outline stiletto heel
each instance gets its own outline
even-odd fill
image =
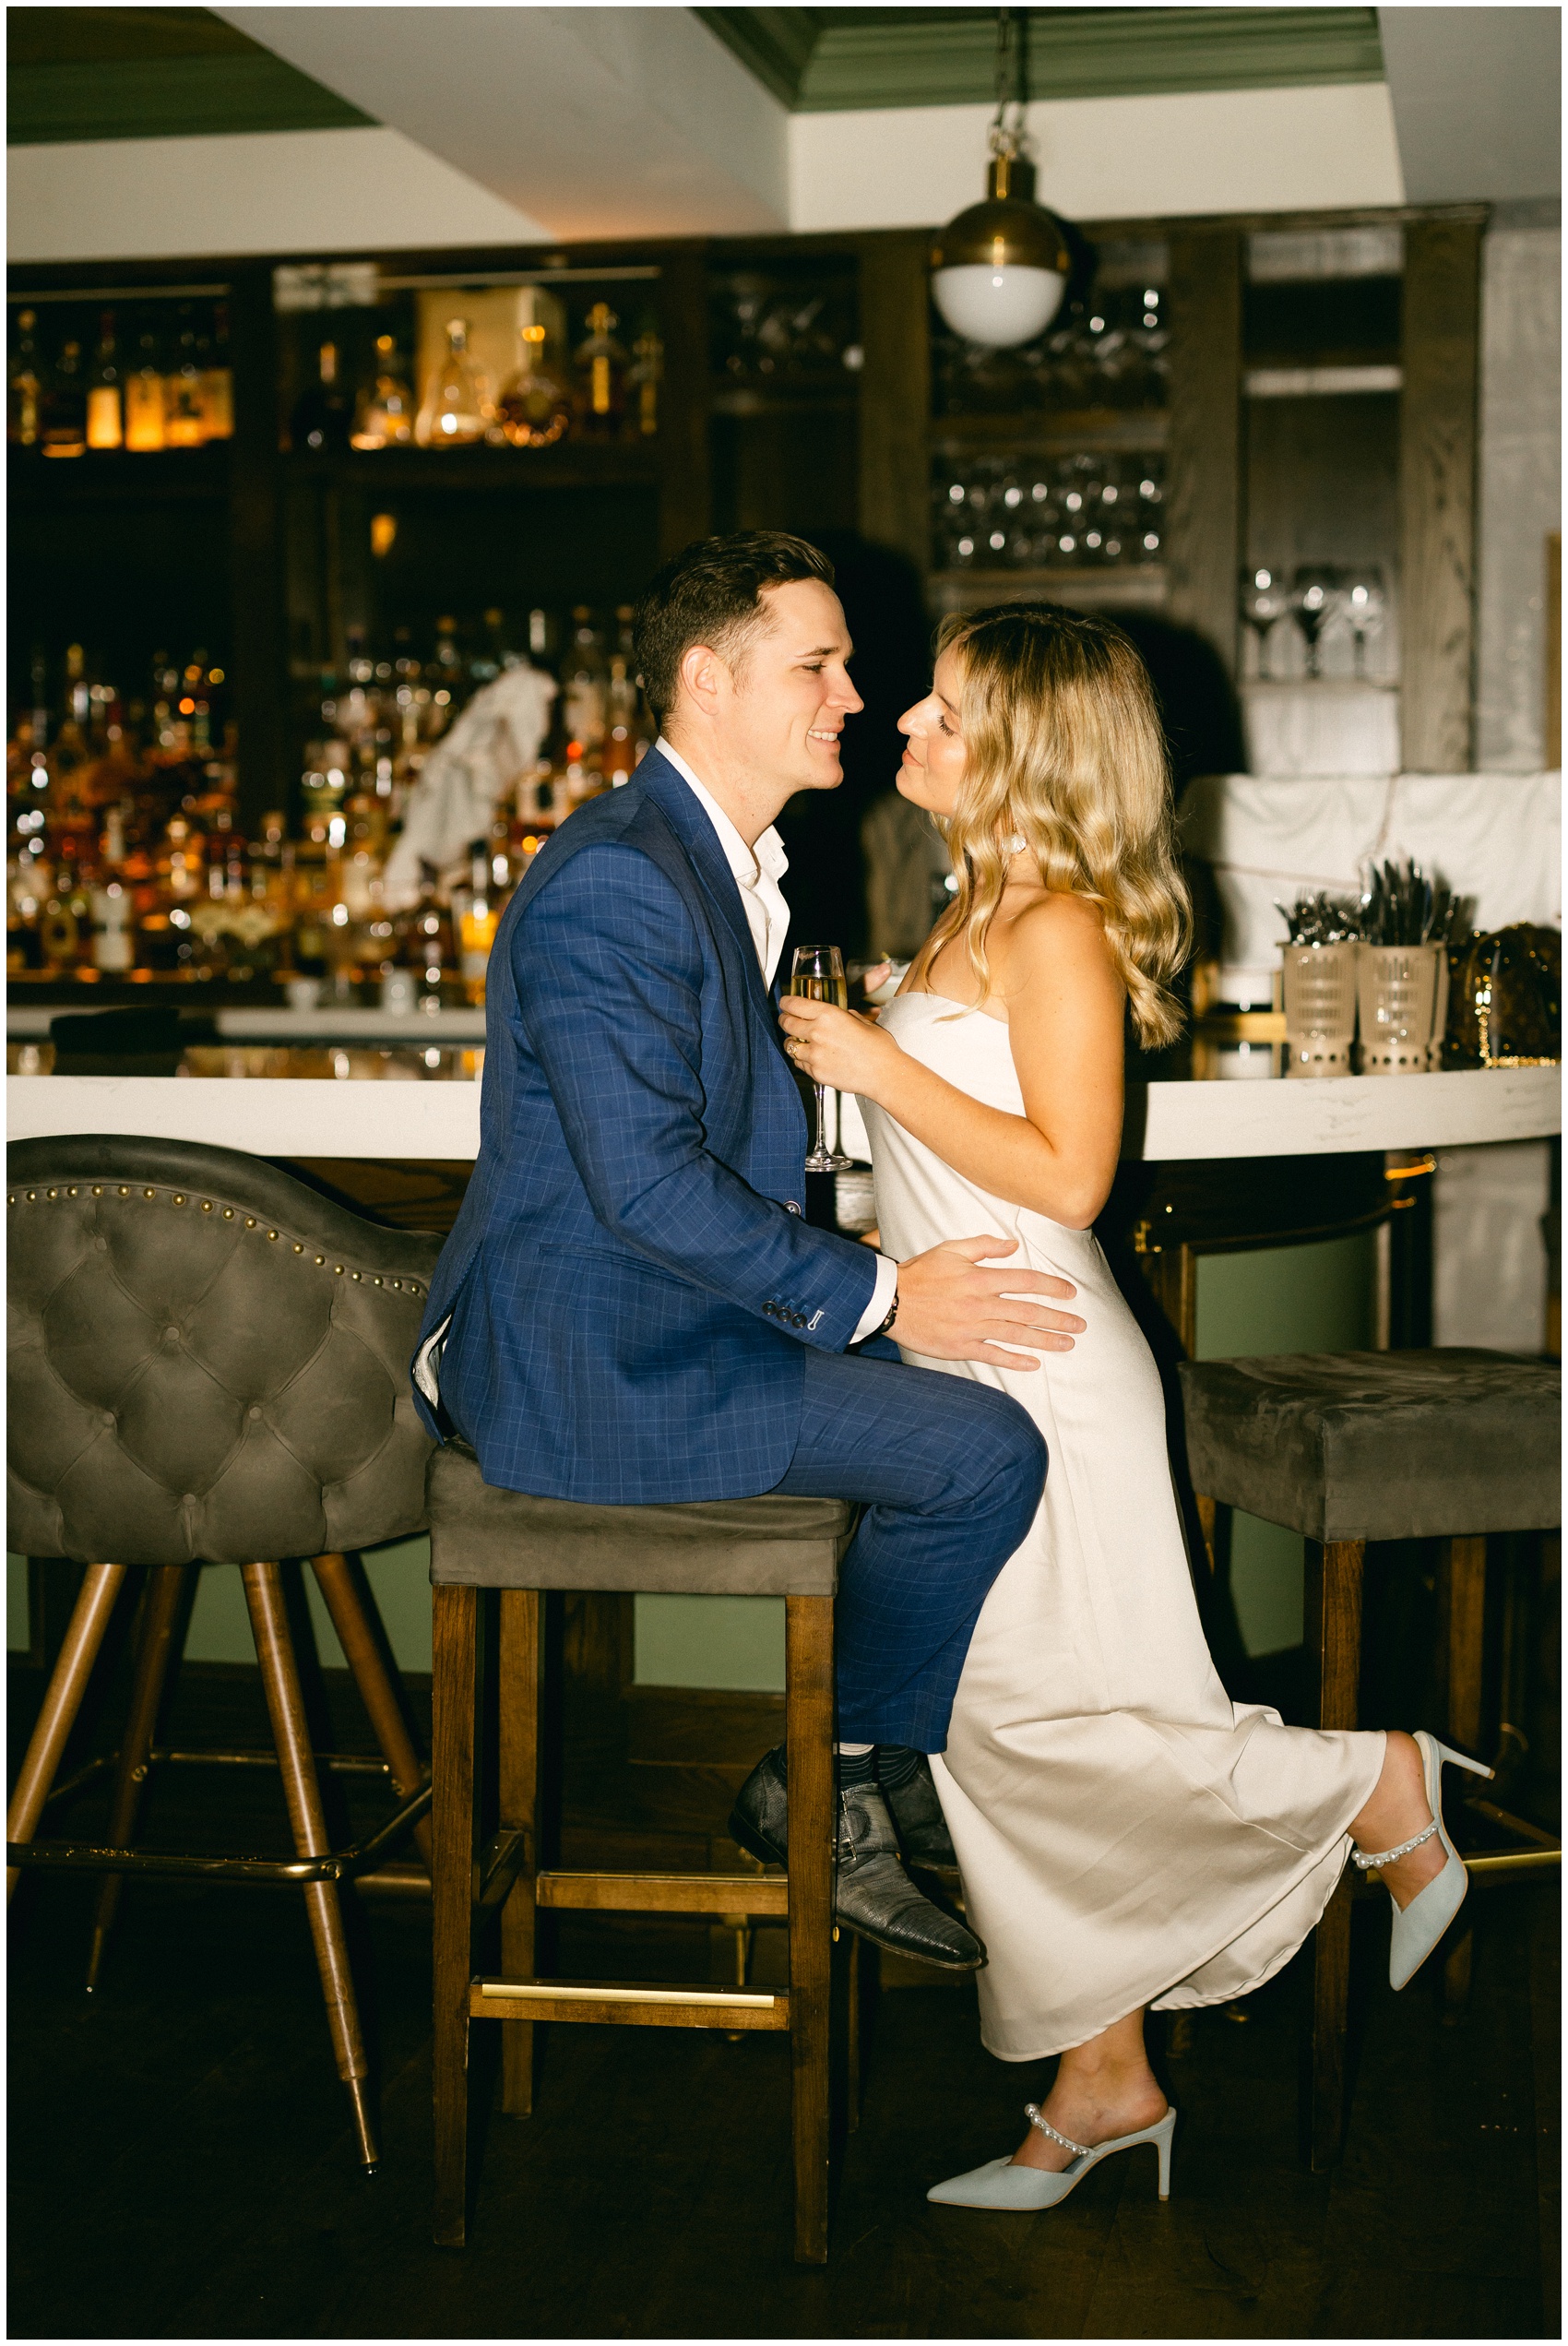
[[[1467,1889],[1468,1875],[1444,1827],[1442,1801],[1442,1768],[1445,1762],[1489,1780],[1493,1768],[1449,1747],[1421,1730],[1413,1736],[1421,1753],[1426,1792],[1432,1821],[1418,1834],[1393,1849],[1373,1853],[1352,1852],[1352,1863],[1363,1872],[1389,1864],[1437,1836],[1447,1856],[1444,1867],[1403,1911],[1390,1897],[1394,1911],[1390,1953],[1390,1981],[1395,1991],[1402,1988],[1436,1947],[1462,1904]]]
[[[925,2196],[932,2203],[1029,2212],[1060,2203],[1091,2168],[1111,2154],[1148,2142],[1158,2150],[1159,2198],[1162,2203],[1169,2199],[1171,2145],[1177,2112],[1170,2106],[1154,2126],[1093,2147],[1079,2145],[1057,2131],[1042,2118],[1036,2105],[1028,2104],[1025,2112],[1032,2126],[1075,2155],[1067,2169],[1052,2172],[1017,2165],[1008,2157],[997,2158],[970,2172],[932,2186]]]

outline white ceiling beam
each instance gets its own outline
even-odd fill
[[[1561,193],[1561,10],[1556,6],[1395,6],[1377,12],[1408,201],[1422,204],[1547,198]]]
[[[561,240],[752,232],[785,226],[788,203],[787,115],[783,108],[684,7],[503,6],[224,6],[216,13],[289,63],[430,151]]]

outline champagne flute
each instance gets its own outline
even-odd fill
[[[794,951],[789,992],[794,997],[834,1003],[841,1008],[848,1008],[848,987],[841,950],[836,947],[801,947]],[[819,1082],[814,1086],[816,1102],[816,1130],[814,1146],[804,1161],[805,1171],[816,1173],[837,1172],[849,1168],[853,1160],[827,1147],[826,1134],[825,1086]]]
[[[1241,617],[1258,637],[1258,675],[1261,680],[1271,680],[1272,673],[1267,655],[1267,640],[1273,629],[1288,607],[1288,599],[1279,572],[1263,566],[1243,569],[1241,575]]]

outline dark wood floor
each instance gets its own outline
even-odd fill
[[[1208,2012],[1160,2060],[1181,2119],[1170,2206],[1157,2204],[1153,2157],[1111,2161],[1059,2210],[1025,2218],[929,2207],[926,2184],[1008,2146],[1050,2066],[1004,2066],[981,2051],[968,1988],[903,1988],[881,1997],[861,2126],[847,2148],[827,2270],[800,2271],[790,2261],[787,2045],[770,2038],[557,2027],[545,2034],[537,2115],[490,2124],[470,2248],[450,2253],[429,2245],[428,1908],[384,1905],[363,1914],[359,1953],[381,2071],[385,2165],[370,2183],[356,2171],[301,1906],[289,1893],[133,1885],[100,1993],[81,1993],[92,1886],[39,1876],[24,1881],[11,1923],[11,2337],[1556,2337],[1555,2249],[1543,2292],[1542,2238],[1555,2225],[1556,1887],[1478,1893],[1474,1994],[1456,2023],[1444,2026],[1432,1979],[1395,1998],[1386,1988],[1387,1922],[1374,1902],[1358,1909],[1355,2083],[1348,2150],[1335,2175],[1312,2177],[1296,2151],[1297,1967],[1235,2019]],[[703,1977],[707,1935],[670,1924],[606,1951],[585,1935],[564,1942],[563,1970]],[[252,1779],[259,1830],[278,1788]]]

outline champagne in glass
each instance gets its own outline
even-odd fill
[[[834,1003],[841,1008],[848,1008],[848,987],[842,955],[837,947],[801,947],[794,952],[789,992],[794,997]],[[814,1084],[816,1105],[815,1144],[804,1161],[807,1172],[836,1172],[849,1168],[854,1161],[827,1146],[825,1126],[825,1086]]]

